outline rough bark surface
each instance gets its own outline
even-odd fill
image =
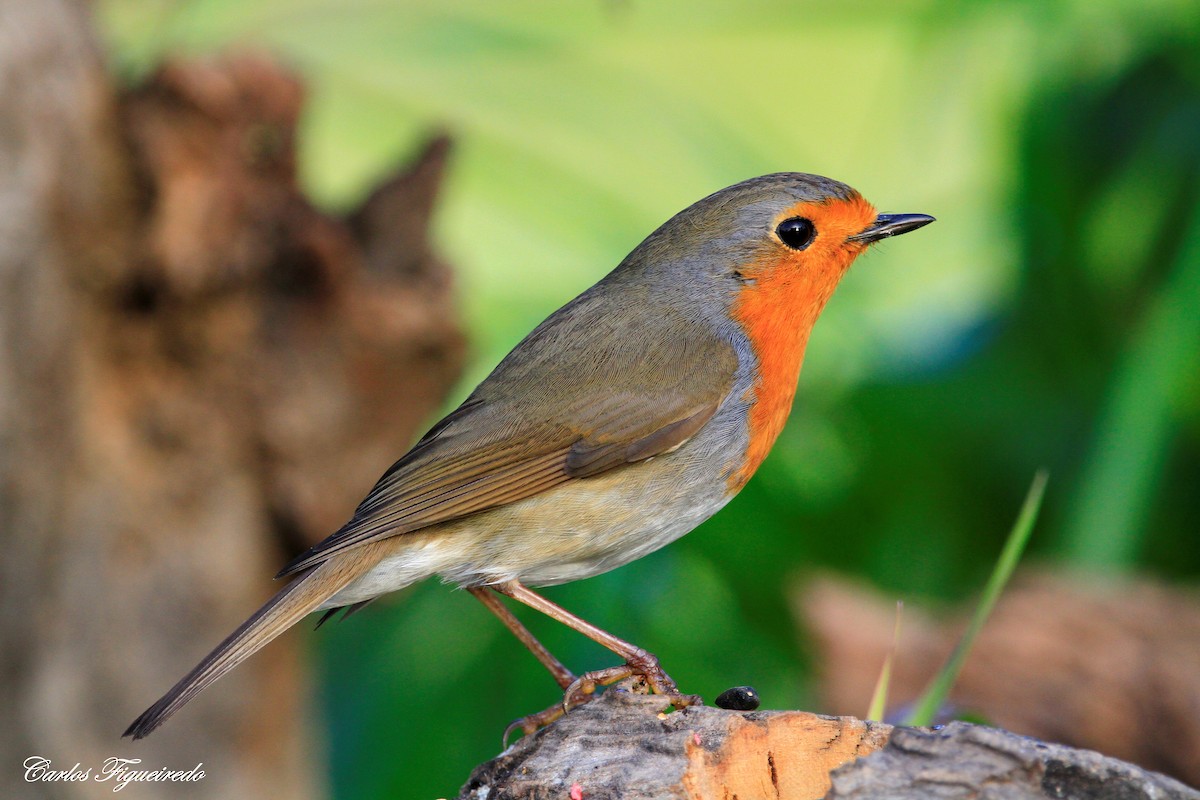
[[[1017,733],[1099,751],[1200,786],[1200,594],[1146,579],[1126,579],[1034,570],[1019,574],[1003,597],[974,645],[950,698],[956,707],[979,715],[992,724]],[[830,576],[807,582],[795,592],[795,607],[818,642],[823,708],[842,714],[862,712],[893,639],[896,599]],[[942,622],[907,604],[889,691],[898,708],[915,699],[942,664],[964,627],[967,610]]]
[[[735,800],[771,800],[886,798],[890,800],[1058,798],[1140,800],[1200,800],[1200,793],[1164,776],[1091,752],[1038,741],[991,728],[956,722],[937,730],[897,728],[847,717],[828,717],[794,711],[739,712],[703,707],[661,715],[662,699],[611,689],[596,700],[572,711],[553,725],[517,742],[494,760],[477,768],[459,795],[459,800],[532,800],[569,797],[575,800]]]
[[[573,791],[590,800],[657,798],[812,798],[822,796],[829,787],[829,770],[883,747],[891,726],[793,711],[761,712],[731,712],[705,706],[661,715],[662,698],[611,689],[596,700],[575,709],[553,725],[519,741],[498,757],[476,769],[459,796],[464,800],[569,797]]]
[[[1028,798],[1070,798],[1077,800],[1200,800],[1200,793],[1173,779],[1094,752],[1047,743],[993,728],[956,722],[937,730],[896,728],[884,750],[834,772],[828,800],[874,800],[878,798],[961,800],[1022,800]]]
[[[321,766],[306,735],[303,682],[294,641],[273,644],[144,742],[121,741],[124,726],[276,589],[269,579],[289,554],[340,526],[370,485],[408,445],[458,375],[463,350],[447,273],[424,237],[447,150],[440,139],[344,221],[318,212],[296,188],[293,136],[304,93],[296,80],[261,58],[167,65],[140,88],[124,94],[114,88],[95,45],[85,2],[0,0],[0,546],[0,764],[0,797],[111,797],[110,783],[26,783],[20,764],[32,754],[51,758],[56,768],[97,766],[110,756],[142,758],[144,766],[186,770],[203,761],[207,778],[191,785],[149,784],[130,789],[142,797],[314,797],[324,795]]]

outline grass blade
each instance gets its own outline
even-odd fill
[[[899,645],[901,621],[903,609],[903,601],[898,601],[897,606],[892,645],[885,659],[872,696],[866,719],[878,721],[882,721],[886,712],[888,692],[894,659]]]
[[[1043,498],[1049,474],[1043,469],[1036,474],[1018,516],[968,626],[946,663],[917,702],[904,724],[912,726],[930,725],[937,712],[943,705],[958,676],[975,639],[985,623],[1020,559],[1034,527]]]

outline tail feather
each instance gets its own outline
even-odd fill
[[[354,603],[344,606],[339,606],[330,608],[323,614],[313,629],[317,630],[339,612],[343,612],[341,619],[343,621],[360,610],[377,598],[370,598],[370,599]]]
[[[346,553],[343,559],[332,559],[303,574],[276,594],[211,652],[190,672],[136,719],[122,735],[136,740],[146,737],[200,692],[310,613],[316,610],[339,590],[364,573],[374,562],[365,551],[373,549],[368,547]]]

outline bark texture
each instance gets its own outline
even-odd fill
[[[496,800],[573,797],[572,792],[590,800],[657,798],[798,798],[822,796],[829,787],[829,770],[884,746],[890,726],[792,711],[766,712],[733,712],[707,707],[695,707],[662,715],[663,699],[622,690],[609,690],[592,702],[574,709],[553,725],[520,740],[494,760],[477,768],[460,794],[461,800]]]
[[[1200,800],[1200,793],[1164,776],[1091,752],[1037,741],[992,728],[957,722],[936,730],[897,728],[847,717],[828,717],[794,711],[738,712],[702,707],[661,715],[662,699],[611,689],[596,700],[572,711],[553,725],[517,742],[494,760],[476,768],[458,800],[533,800],[570,797],[574,800],[759,800],[793,800],[883,798],[890,800],[1055,798],[1144,800]]]
[[[0,547],[0,719],[0,797],[110,797],[108,783],[26,783],[19,765],[30,755],[49,757],[57,768],[97,765],[110,755],[141,758],[143,767],[185,769],[204,761],[207,778],[193,785],[149,784],[132,789],[142,797],[323,796],[322,766],[309,740],[295,643],[286,639],[266,649],[149,739],[135,745],[118,739],[125,725],[276,589],[268,579],[290,554],[340,526],[375,478],[406,448],[458,375],[463,351],[447,271],[425,238],[448,146],[439,139],[344,220],[319,213],[296,188],[293,137],[304,94],[299,82],[263,59],[167,65],[136,91],[116,91],[97,50],[84,2],[0,0]]]
[[[834,772],[827,800],[873,800],[884,797],[899,800],[1023,800],[1036,798],[1084,800],[1200,800],[1200,793],[1173,779],[1094,752],[1043,742],[998,729],[956,722],[937,730],[895,728],[887,747],[874,755]]]

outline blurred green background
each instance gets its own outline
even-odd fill
[[[613,573],[547,593],[584,617],[655,652],[684,689],[712,697],[732,684],[754,684],[769,708],[814,707],[805,641],[788,609],[787,592],[808,569],[833,569],[861,576],[899,597],[964,600],[981,586],[1037,467],[1050,467],[1051,486],[1032,547],[1035,557],[1107,569],[1147,571],[1194,583],[1200,569],[1200,20],[1192,0],[1052,2],[589,2],[413,2],[398,0],[103,0],[97,7],[116,69],[131,82],[165,56],[248,48],[276,53],[306,77],[311,94],[301,140],[303,180],[320,203],[347,208],[434,131],[447,130],[458,143],[437,222],[440,244],[455,265],[474,358],[455,402],[537,321],[608,271],[655,226],[697,198],[746,177],[779,170],[811,171],[847,181],[884,211],[933,213],[939,223],[874,251],[856,264],[815,331],[790,424],[756,479],[723,513],[677,544]],[[552,680],[473,598],[430,582],[310,637],[319,665],[331,782],[339,799],[454,795],[473,765],[495,755],[505,723],[557,699]],[[577,671],[609,665],[611,655],[559,626],[522,614],[551,649]]]

